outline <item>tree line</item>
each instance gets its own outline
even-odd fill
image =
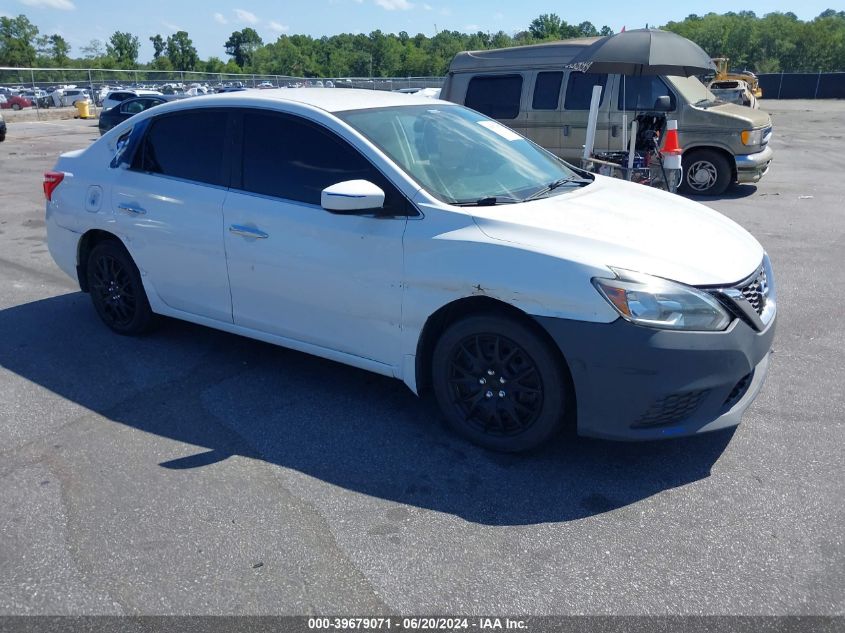
[[[342,34],[317,38],[306,35],[283,35],[266,44],[252,27],[234,32],[221,47],[228,61],[216,56],[201,60],[187,31],[179,31],[164,38],[160,33],[149,37],[155,53],[151,61],[139,64],[141,41],[134,33],[116,31],[107,41],[93,40],[72,57],[70,44],[60,34],[44,34],[24,15],[0,17],[0,66],[173,70],[193,70],[211,73],[249,73],[312,77],[366,77],[443,76],[457,51],[510,47],[559,39],[613,34],[608,25],[598,28],[588,21],[571,25],[555,13],[539,15],[525,29],[512,35],[503,31],[467,33],[444,30],[431,37],[421,34],[372,32],[368,34]],[[711,55],[730,57],[732,67],[762,72],[793,71],[835,71],[845,69],[845,11],[829,10],[808,21],[799,20],[794,13],[773,12],[760,17],[750,11],[694,15],[660,27],[690,38]]]

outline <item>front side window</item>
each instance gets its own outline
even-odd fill
[[[224,173],[224,155],[228,114],[222,111],[198,109],[162,116],[153,120],[134,159],[132,168],[136,170],[225,187],[229,183]]]
[[[472,78],[469,83],[465,101],[466,107],[471,108],[487,116],[497,119],[515,119],[519,114],[523,79],[521,75],[504,75],[502,76],[481,76]]]
[[[675,109],[675,98],[672,92],[659,76],[652,75],[630,76],[621,75],[619,83],[618,102],[619,109],[633,111],[653,110],[657,99],[662,96],[669,96],[671,101],[671,109]]]
[[[402,106],[342,112],[335,114],[364,135],[412,178],[437,198],[449,204],[471,204],[494,198],[506,201],[519,201],[538,193],[552,183],[565,179],[580,180],[579,176],[567,165],[554,156],[503,125],[467,108],[455,105]]]
[[[243,118],[242,189],[249,192],[320,206],[322,189],[341,182],[351,180],[367,180],[379,186],[385,193],[384,209],[397,215],[407,214],[404,198],[364,156],[345,141],[332,132],[296,116],[247,110]]]

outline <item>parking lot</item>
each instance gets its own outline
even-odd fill
[[[147,338],[119,338],[101,325],[86,295],[56,267],[47,251],[41,178],[60,152],[85,146],[97,138],[96,120],[10,121],[7,140],[0,144],[0,558],[0,614],[597,614],[845,614],[845,335],[841,290],[845,285],[845,188],[843,181],[845,101],[762,101],[773,117],[775,162],[765,179],[704,202],[750,229],[771,254],[777,278],[780,314],[771,371],[763,391],[736,430],[665,442],[629,444],[563,437],[537,454],[509,456],[487,452],[459,439],[442,426],[431,398],[417,399],[402,383],[313,357],[181,322],[167,321]]]

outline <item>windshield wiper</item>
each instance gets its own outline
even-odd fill
[[[520,202],[520,200],[510,197],[504,197],[488,196],[490,197],[485,197],[472,201],[461,201],[453,203],[457,206],[465,207],[482,206],[493,206],[501,204],[511,204]]]
[[[566,184],[576,184],[580,186],[589,184],[593,181],[573,176],[559,179],[554,181],[533,194],[525,198],[522,202],[533,200],[543,196],[560,187]]]

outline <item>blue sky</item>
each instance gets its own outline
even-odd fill
[[[619,1],[564,3],[530,0],[338,0],[144,0],[0,0],[0,15],[25,14],[44,34],[59,33],[71,43],[73,57],[92,39],[106,40],[116,30],[129,31],[139,36],[142,42],[141,61],[147,61],[153,56],[149,36],[159,33],[166,37],[177,30],[187,30],[202,58],[215,55],[226,61],[223,45],[232,31],[249,26],[256,29],[265,41],[274,41],[281,34],[305,33],[316,37],[344,32],[370,32],[377,29],[397,33],[404,30],[413,35],[420,32],[430,36],[437,30],[513,32],[526,29],[533,18],[543,13],[556,13],[570,24],[590,20],[598,27],[606,24],[615,30],[663,24],[671,20],[680,20],[692,13],[752,10],[760,15],[773,11],[792,11],[802,19],[811,19],[829,7],[837,8],[832,0],[795,2],[778,0],[737,2],[733,1],[681,2],[676,3]]]

